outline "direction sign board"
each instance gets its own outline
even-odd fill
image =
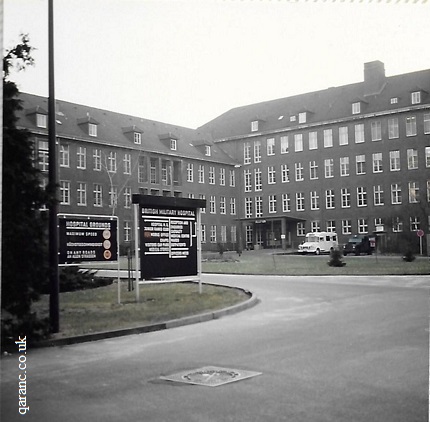
[[[91,216],[67,214],[59,214],[59,264],[70,264],[87,261],[108,262],[114,262],[118,260],[117,217],[101,216]]]

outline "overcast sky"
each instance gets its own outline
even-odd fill
[[[430,1],[405,2],[401,1],[305,1],[291,2],[278,0],[54,0],[55,48],[55,91],[58,99],[193,128],[198,127],[234,107],[362,81],[364,62],[376,60],[384,62],[387,76],[430,68]],[[48,96],[48,0],[4,0],[4,48],[12,47],[18,42],[20,33],[28,33],[34,48],[35,66],[11,77],[22,91]]]

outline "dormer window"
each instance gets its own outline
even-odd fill
[[[359,102],[355,102],[353,103],[352,104],[352,114],[359,114],[361,111],[361,103]]]
[[[135,144],[140,145],[142,141],[142,134],[139,132],[134,132],[133,136],[134,142]]]
[[[398,103],[398,99],[397,97],[393,97],[392,99],[391,97],[390,103],[392,104],[396,104]]]
[[[411,103],[414,104],[420,104],[421,102],[421,91],[416,91],[411,93]]]
[[[205,145],[205,155],[207,156],[211,156],[211,146],[209,145]]]
[[[93,137],[97,137],[97,125],[93,123],[89,123],[88,126],[88,135]]]
[[[307,117],[307,113],[305,112],[300,112],[299,115],[299,123],[306,123]]]
[[[47,128],[47,115],[38,113],[36,113],[36,123],[37,127],[42,128]]]
[[[170,138],[170,148],[172,151],[176,151],[177,149],[177,140],[172,138],[171,140]]]
[[[290,116],[290,122],[295,122],[296,120],[296,116],[294,115],[292,116]]]
[[[259,124],[258,120],[255,120],[251,122],[251,132],[255,132],[259,130],[258,129]]]

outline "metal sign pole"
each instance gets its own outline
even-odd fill
[[[139,281],[139,271],[140,259],[139,252],[140,254],[139,245],[139,229],[138,225],[139,217],[139,212],[140,208],[139,204],[134,204],[134,221],[135,243],[135,260],[136,264],[135,275],[135,286],[136,298],[136,302],[140,302]]]
[[[120,259],[119,240],[119,228],[118,219],[117,222],[117,258],[118,266],[117,264],[118,276],[117,280],[118,286],[118,304],[121,304],[121,295],[120,276]]]
[[[197,214],[196,231],[197,235],[196,239],[197,243],[197,272],[199,283],[199,293],[202,294],[201,270],[201,257],[202,253],[201,238],[201,209],[197,207]]]

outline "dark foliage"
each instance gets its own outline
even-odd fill
[[[346,263],[342,261],[342,254],[340,250],[334,249],[333,249],[330,254],[330,261],[329,259],[328,264],[329,266],[338,267],[342,267],[346,265]]]

